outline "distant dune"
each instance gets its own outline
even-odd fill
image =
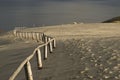
[[[115,17],[111,19],[101,22],[103,23],[120,23],[120,16],[116,17]]]

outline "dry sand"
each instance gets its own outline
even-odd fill
[[[48,59],[43,61],[43,69],[41,70],[37,70],[36,61],[36,59],[31,60],[33,72],[34,79],[37,80],[120,80],[120,24],[109,24],[97,23],[91,24],[93,23],[89,24],[76,24],[70,25],[72,24],[65,25],[61,25],[44,27],[40,28],[41,27],[33,28],[29,28],[24,30],[24,31],[31,32],[43,32],[48,35],[56,38],[57,40],[57,47],[52,54],[48,54]],[[1,44],[0,47],[0,80],[7,80],[12,73],[17,68],[21,61],[25,59],[25,57],[32,53],[33,49],[39,44],[33,41],[29,41],[16,39],[11,36],[4,36],[6,37],[1,37],[0,40],[5,41],[7,42]],[[22,71],[18,76],[16,80],[25,80],[24,71],[23,69]]]

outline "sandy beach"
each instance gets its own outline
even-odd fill
[[[41,70],[37,70],[36,61],[36,59],[31,60],[33,73],[34,80],[120,80],[120,24],[118,23],[108,23],[110,24],[104,23],[88,23],[84,24],[83,23],[79,24],[71,24],[61,25],[51,26],[41,27],[27,28],[22,31],[27,32],[42,32],[49,36],[53,37],[55,38],[57,42],[57,46],[51,54],[49,52],[48,56],[48,60],[43,60],[43,69]],[[35,41],[23,39],[22,40],[13,36],[11,33],[7,33],[7,34],[0,36],[0,80],[8,80],[9,78],[19,65],[27,56],[31,54],[36,47],[40,44]],[[16,78],[15,80],[26,80],[25,77],[24,68]]]

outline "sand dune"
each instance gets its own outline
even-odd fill
[[[47,60],[43,61],[44,68],[41,70],[37,70],[36,64],[35,60],[32,60],[32,64],[33,74],[35,80],[119,80],[120,78],[120,31],[120,24],[115,24],[111,23],[111,24],[96,23],[94,23],[89,24],[76,24],[70,25],[72,24],[64,25],[60,25],[54,26],[30,28],[25,29],[24,31],[31,32],[43,32],[47,35],[54,37],[57,39],[57,47],[52,54],[47,55],[49,56]],[[32,52],[34,48],[39,44],[33,41],[28,41],[26,44],[26,40],[22,40],[16,39],[11,36],[8,40],[8,36],[5,37],[1,37],[0,39],[4,40],[4,39],[8,41],[9,43],[5,44],[1,44],[0,51],[0,79],[3,80],[7,80],[8,78],[13,72],[17,67],[22,60]],[[24,69],[18,76],[16,80],[25,80]]]
[[[65,37],[69,38],[70,35],[71,37],[74,36],[73,38],[77,36],[80,36],[77,38],[82,37],[95,37],[93,36],[98,37],[96,36],[101,37],[99,36],[103,37],[104,35],[104,37],[115,36],[119,36],[120,32],[119,33],[120,29],[120,27],[119,29],[120,24],[108,23],[110,24],[104,23],[91,23],[89,24],[76,24],[70,25],[72,24],[63,25],[51,26],[45,27],[41,27],[43,28],[39,27],[26,29],[23,31],[30,31],[35,32],[33,31],[39,32],[43,32],[47,35],[49,35],[55,37],[61,37],[66,36],[63,38],[67,38]]]

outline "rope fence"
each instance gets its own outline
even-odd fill
[[[38,33],[34,32],[14,32],[14,34],[16,37],[29,39],[33,38],[31,39],[36,39],[38,41],[39,39],[39,41],[44,39],[44,43],[40,45],[36,48],[34,49],[33,53],[26,58],[18,67],[10,77],[9,80],[14,80],[16,77],[24,67],[25,71],[26,76],[25,74],[26,77],[26,80],[33,80],[33,76],[31,66],[32,66],[30,62],[30,61],[36,54],[37,62],[38,69],[42,69],[43,67],[42,60],[42,56],[41,49],[40,48],[44,47],[44,51],[43,56],[44,54],[44,59],[47,59],[48,57],[47,53],[48,54],[48,50],[51,50],[49,52],[52,53],[53,52],[53,48],[57,47],[56,46],[56,42],[55,38],[50,37],[43,34],[44,33],[40,33],[36,32]]]

